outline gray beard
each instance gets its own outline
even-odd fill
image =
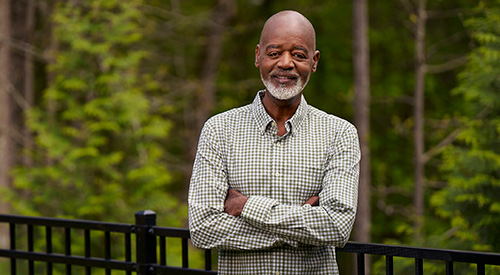
[[[309,80],[309,76],[305,82],[299,77],[297,83],[292,87],[288,87],[284,85],[279,85],[277,86],[273,85],[269,79],[267,80],[264,79],[261,73],[261,79],[266,88],[271,95],[275,98],[281,100],[288,100],[296,96],[301,93],[307,84]]]

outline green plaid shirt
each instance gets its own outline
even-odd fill
[[[277,135],[278,129],[273,119],[267,114],[261,101],[262,90],[251,104],[216,115],[206,122],[201,134],[189,190],[189,225],[193,244],[200,249],[219,249],[219,274],[338,274],[334,246],[342,247],[348,240],[356,214],[360,152],[357,131],[349,122],[309,106],[303,97],[293,117],[286,123],[287,133],[281,137]],[[228,188],[236,189],[249,198],[244,207],[240,217],[231,216],[223,211]],[[318,206],[302,205],[311,197],[317,195],[321,198]]]

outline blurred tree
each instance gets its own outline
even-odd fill
[[[426,39],[427,30],[427,24],[431,25],[435,21],[446,19],[452,17],[462,17],[468,13],[467,8],[454,9],[446,10],[439,5],[431,7],[436,10],[427,10],[427,1],[423,0],[418,0],[414,9],[415,13],[414,25],[415,47],[415,77],[413,103],[413,116],[414,176],[413,203],[414,212],[413,219],[415,240],[420,244],[423,240],[423,235],[425,215],[425,185],[428,180],[427,176],[431,177],[426,171],[425,166],[441,149],[454,138],[454,133],[444,137],[437,135],[428,134],[429,129],[425,127],[425,120],[429,120],[426,115],[425,100],[426,89],[433,89],[427,83],[426,78],[430,77],[430,74],[440,74],[452,71],[464,64],[466,59],[465,54],[449,51],[445,57],[436,54],[441,48],[455,44],[461,40],[464,32],[459,29],[452,29],[455,33],[448,37],[442,37],[443,32],[437,32],[439,36],[434,36],[430,39]],[[444,118],[435,118],[436,121],[442,120],[445,125],[450,113],[454,111],[453,109],[443,108],[447,113]],[[435,92],[429,95],[434,98],[439,98]],[[436,136],[432,142],[427,136]],[[435,111],[431,109],[431,114],[435,117]],[[426,147],[434,146],[427,151]],[[442,78],[442,76],[434,76],[434,78]],[[433,28],[429,28],[431,32]],[[432,79],[429,81],[436,81]]]
[[[23,111],[28,109],[33,103],[34,91],[33,51],[31,45],[34,29],[34,1],[2,0],[0,4],[1,15],[0,44],[0,148],[0,187],[11,187],[12,179],[10,172],[13,167],[19,163],[30,164],[32,160],[28,157],[22,158],[20,153],[23,147],[32,147],[33,142],[31,134],[24,125]],[[0,204],[0,212],[9,212],[11,207],[4,199]],[[0,243],[2,242],[5,230],[1,230]]]
[[[148,40],[142,45],[153,57],[143,69],[150,72],[158,83],[164,99],[172,104],[172,112],[169,117],[174,123],[177,130],[176,135],[171,135],[165,142],[166,147],[173,154],[169,161],[175,173],[174,178],[179,193],[184,199],[187,195],[187,190],[200,130],[204,123],[215,111],[219,103],[217,98],[218,84],[218,78],[220,74],[219,63],[227,57],[222,53],[226,42],[228,26],[236,13],[237,3],[233,0],[203,1],[162,1],[150,0],[142,9],[150,22],[155,22],[158,28],[148,28]]]
[[[423,156],[424,152],[424,102],[425,80],[425,65],[426,61],[425,54],[425,39],[427,15],[426,6],[426,0],[418,0],[416,12],[415,33],[415,83],[413,103],[414,135],[414,187],[413,196],[415,213],[414,216],[414,227],[417,243],[421,242],[424,212],[424,177],[425,177]]]
[[[157,97],[152,96],[159,86],[150,75],[140,72],[140,66],[148,57],[147,52],[136,47],[143,37],[144,18],[140,10],[141,0],[125,1],[105,1],[77,2],[61,2],[55,6],[52,16],[54,21],[53,38],[56,45],[49,66],[53,79],[46,90],[43,103],[29,112],[29,126],[36,135],[36,149],[30,152],[34,162],[32,167],[25,166],[15,170],[14,193],[11,198],[17,213],[29,215],[60,216],[113,221],[132,221],[134,212],[140,209],[154,209],[161,219],[168,220],[171,225],[181,225],[182,221],[176,217],[185,216],[185,210],[178,207],[178,200],[168,192],[170,175],[165,159],[166,152],[161,144],[170,131],[171,123],[164,117],[169,111],[169,105]]]
[[[463,97],[468,104],[461,120],[462,127],[457,130],[457,140],[445,148],[443,155],[442,171],[447,175],[447,186],[432,196],[432,204],[439,216],[449,221],[448,229],[440,239],[449,247],[478,250],[495,251],[500,251],[500,238],[498,231],[500,224],[500,204],[498,200],[500,196],[500,99],[497,94],[500,89],[500,21],[500,2],[496,0],[496,5],[492,7],[481,5],[482,15],[467,21],[467,25],[478,45],[469,56],[466,67],[459,77],[459,85],[454,91],[455,95]]]
[[[10,188],[11,182],[8,171],[13,167],[13,155],[10,149],[14,141],[9,134],[9,130],[12,126],[11,111],[13,103],[9,92],[11,84],[10,83],[11,52],[10,41],[11,22],[10,17],[10,0],[0,0],[0,35],[1,39],[0,50],[0,150],[1,154],[0,161],[0,188]],[[5,247],[8,243],[8,237],[6,227],[2,226],[0,236],[0,246]],[[0,213],[8,213],[10,209],[10,204],[3,199],[0,202]]]
[[[413,244],[418,239],[413,237],[418,232],[413,225],[423,225],[423,221],[429,219],[430,225],[420,228],[421,241],[425,241],[425,234],[437,227],[430,211],[424,211],[430,194],[442,187],[443,183],[440,173],[436,168],[440,162],[438,154],[442,148],[452,140],[459,110],[463,107],[463,101],[453,99],[449,91],[456,85],[455,77],[458,70],[464,62],[464,55],[470,50],[470,43],[462,21],[472,14],[471,9],[476,3],[472,1],[448,2],[449,1],[428,2],[428,7],[421,9],[421,17],[427,21],[426,28],[422,23],[420,31],[424,36],[416,43],[419,19],[418,1],[399,0],[377,5],[370,10],[374,15],[388,13],[388,16],[380,17],[371,24],[372,80],[372,126],[371,139],[373,160],[372,164],[375,206],[378,211],[374,211],[374,219],[385,225],[392,224],[392,226],[373,227],[374,238],[391,239]],[[415,155],[417,150],[411,147],[419,144],[419,161],[420,165],[418,169],[411,155]],[[414,189],[417,175],[420,180],[419,190]],[[415,71],[419,71],[419,78],[415,77]],[[420,218],[415,215],[418,207]],[[417,52],[419,62],[415,62]],[[414,96],[417,89],[419,97]]]
[[[354,49],[353,53],[354,83],[354,121],[357,128],[360,141],[360,147],[362,156],[360,165],[358,205],[358,210],[354,230],[354,241],[367,243],[371,242],[371,183],[370,160],[370,149],[369,145],[370,133],[370,78],[369,55],[368,22],[368,6],[366,0],[355,0],[353,3],[353,43]],[[370,258],[365,259],[365,274],[371,274],[370,262]]]

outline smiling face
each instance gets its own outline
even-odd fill
[[[307,19],[297,12],[290,11],[286,11],[277,14],[270,18],[264,26],[259,45],[257,45],[255,55],[255,65],[259,68],[260,72],[261,78],[268,92],[275,98],[281,100],[289,100],[298,97],[308,82],[311,72],[315,72],[319,58],[319,51],[315,50],[315,36],[313,27]]]

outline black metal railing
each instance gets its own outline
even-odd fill
[[[454,275],[454,263],[464,263],[475,264],[478,275],[485,275],[485,265],[489,265],[500,266],[500,254],[496,253],[490,253],[454,250],[436,249],[414,247],[394,245],[348,242],[344,248],[337,248],[335,251],[353,253],[357,254],[357,266],[358,274],[365,274],[365,255],[380,255],[385,256],[386,268],[386,275],[394,275],[394,257],[413,258],[415,262],[414,267],[414,274],[419,275],[423,275],[423,260],[430,260],[443,262],[446,275]]]
[[[92,274],[93,269],[103,269],[107,275],[113,271],[122,271],[128,275],[134,273],[141,275],[158,274],[217,274],[212,269],[211,251],[205,251],[205,269],[197,269],[189,268],[189,230],[156,226],[156,214],[152,211],[138,211],[135,216],[136,224],[121,224],[90,221],[33,217],[10,215],[0,215],[0,226],[8,227],[10,238],[10,244],[8,248],[0,247],[0,258],[10,259],[10,275],[17,275],[19,270],[18,262],[22,262],[29,275],[41,272],[35,272],[35,263],[44,265],[43,274],[53,275],[54,265],[62,265],[68,275],[72,274],[74,267],[84,268],[86,274]],[[364,274],[365,255],[380,255],[385,256],[386,264],[386,274],[390,275],[394,274],[394,257],[411,258],[415,261],[414,271],[418,275],[423,274],[423,260],[442,261],[445,266],[446,274],[451,275],[454,271],[454,262],[477,264],[477,274],[485,274],[485,265],[500,266],[500,254],[465,251],[421,248],[401,246],[348,242],[344,248],[337,248],[338,252],[357,254],[357,274]],[[167,266],[167,238],[178,238],[181,242],[181,266]],[[83,243],[83,251],[78,252],[73,251],[75,239]],[[122,247],[121,252],[117,253],[112,247]],[[99,241],[99,252],[92,244]],[[97,235],[102,235],[102,241],[98,240]],[[79,240],[80,234],[84,240]],[[41,252],[39,247],[43,248]]]
[[[141,275],[152,274],[216,274],[211,265],[211,251],[205,251],[205,270],[188,268],[188,241],[190,237],[188,229],[181,229],[161,227],[156,226],[156,214],[151,210],[136,212],[135,218],[136,224],[122,224],[91,221],[5,215],[0,215],[0,224],[8,224],[10,235],[10,247],[6,248],[0,247],[0,258],[10,258],[10,275],[16,275],[19,269],[17,261],[22,260],[27,269],[28,274],[35,274],[34,262],[45,263],[46,271],[42,274],[52,275],[54,271],[54,264],[65,265],[65,274],[72,275],[73,267],[77,266],[85,268],[85,274],[91,274],[91,270],[95,268],[104,269],[106,274],[111,274],[112,270],[122,271],[128,275],[134,272]],[[182,245],[182,267],[170,266],[166,265],[167,252],[166,247],[166,237],[180,238]],[[83,232],[83,252],[78,255],[72,251],[72,234]],[[123,252],[118,255],[112,255],[112,247],[117,238],[112,238],[120,235],[123,241],[117,245],[123,247]],[[96,242],[96,235],[103,235],[102,241],[98,240],[99,246],[103,251],[92,250],[92,242]],[[44,239],[42,246],[45,251],[34,251],[35,240]],[[54,251],[54,246],[59,245],[62,240],[63,251]],[[18,243],[21,238],[26,242],[23,247]],[[59,234],[56,239],[53,232],[57,230]],[[37,232],[44,236],[35,236]],[[156,254],[159,247],[159,255]],[[135,234],[135,239],[131,237]]]

